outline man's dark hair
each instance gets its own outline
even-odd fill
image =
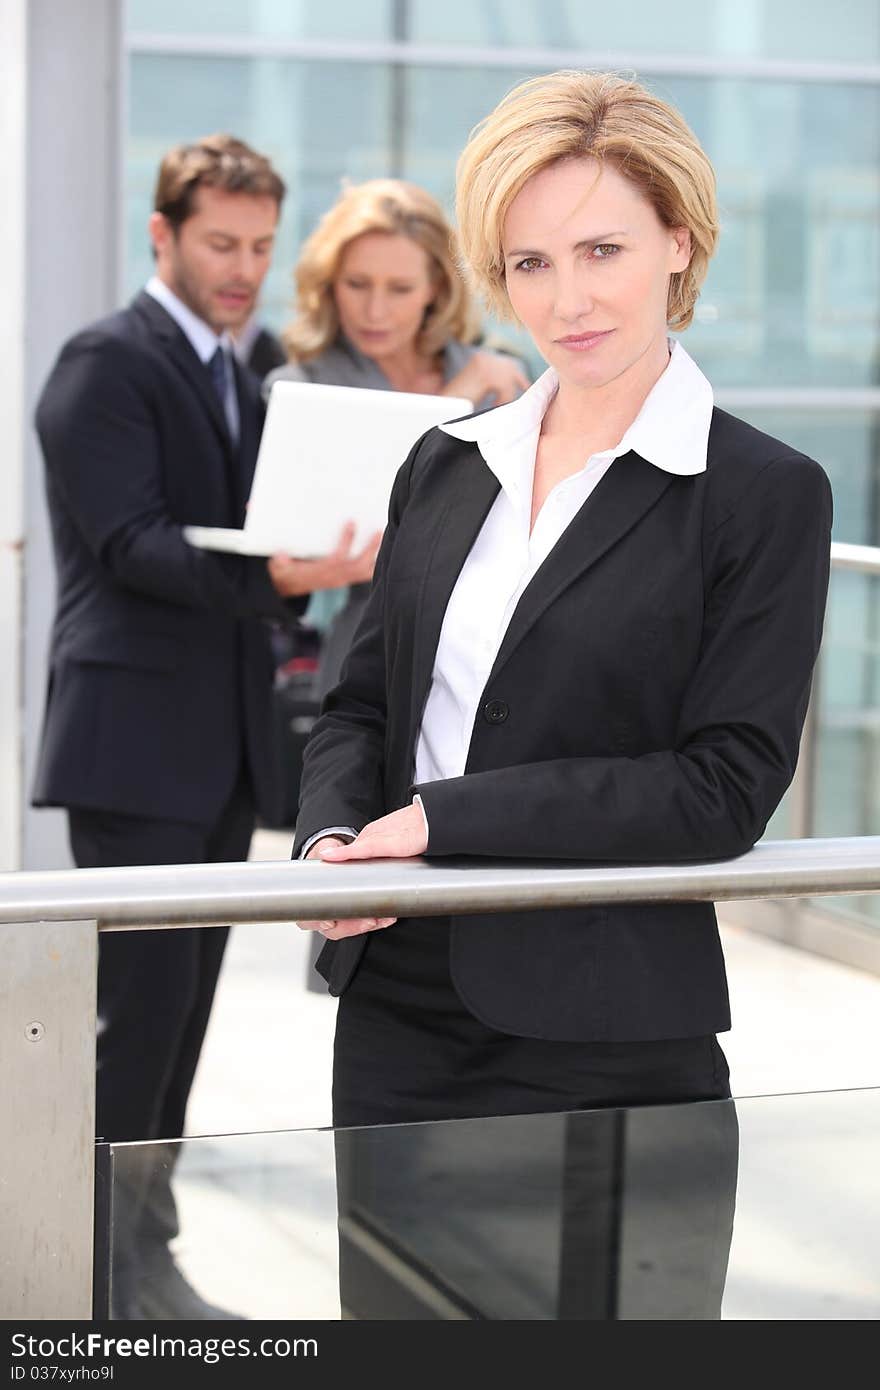
[[[154,209],[165,216],[176,232],[193,212],[196,192],[203,187],[218,188],[231,193],[272,197],[280,207],[286,191],[285,184],[268,159],[239,139],[223,133],[205,137],[194,143],[174,147],[164,157],[160,166],[154,197]]]

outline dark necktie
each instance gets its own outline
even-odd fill
[[[238,434],[237,404],[235,400],[233,383],[230,379],[230,366],[224,349],[219,346],[207,363],[213,385],[221,405],[230,435],[234,442],[237,442]]]

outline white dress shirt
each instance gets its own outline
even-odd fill
[[[463,775],[474,725],[484,690],[514,610],[529,583],[616,458],[632,450],[662,470],[682,476],[705,472],[709,431],[714,401],[711,385],[681,345],[674,342],[667,367],[647,397],[639,413],[615,447],[590,456],[579,471],[558,483],[548,495],[530,531],[534,468],[542,420],[559,386],[555,370],[547,370],[519,399],[474,418],[439,427],[454,438],[474,442],[502,487],[459,574],[445,613],[415,755],[416,784]]]
[[[144,290],[161,305],[182,330],[202,363],[207,366],[219,347],[223,351],[225,363],[226,388],[222,404],[232,440],[239,440],[240,420],[232,356],[232,348],[228,334],[217,335],[209,325],[199,317],[157,276],[152,276],[146,285]]]

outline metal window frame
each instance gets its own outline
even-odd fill
[[[402,40],[344,40],[292,39],[244,34],[170,33],[134,30],[126,34],[125,47],[130,54],[161,56],[232,57],[436,67],[549,70],[579,68],[637,72],[669,76],[737,78],[751,80],[871,85],[880,84],[880,62],[796,60],[746,56],[666,54],[616,49],[564,49],[536,47],[502,47]]]

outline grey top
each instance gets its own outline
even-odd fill
[[[261,386],[266,400],[273,383],[278,380],[311,382],[319,384],[390,390],[394,389],[377,362],[360,351],[340,334],[332,345],[319,355],[302,362],[291,362],[269,373]],[[444,382],[449,382],[461,371],[477,350],[475,347],[451,340],[443,350],[443,370]],[[475,408],[480,408],[480,403],[475,403]]]

